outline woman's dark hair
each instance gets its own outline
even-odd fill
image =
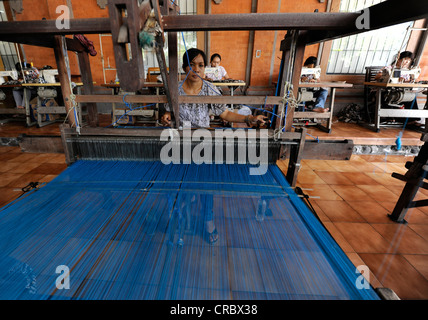
[[[400,59],[407,58],[411,58],[412,60],[413,53],[409,51],[404,51],[400,53],[399,58]]]
[[[15,69],[19,72],[23,69],[28,68],[32,67],[30,66],[32,65],[25,62],[17,62],[15,65]]]
[[[221,58],[220,54],[216,53],[215,53],[211,56],[210,61],[211,62],[212,62],[214,58],[218,57],[220,60],[221,62]]]
[[[401,52],[398,56],[398,59],[396,54],[394,57],[394,59],[391,64],[392,65],[393,65],[400,59],[409,58],[413,60],[413,53],[410,51],[405,51]]]
[[[183,63],[182,67],[184,71],[186,67],[188,67],[191,62],[199,55],[201,55],[203,58],[205,68],[207,65],[207,59],[205,54],[202,50],[195,48],[190,48],[192,49],[188,49],[183,55]]]
[[[317,58],[313,56],[309,56],[311,57],[308,57],[304,63],[305,66],[312,64],[316,65],[317,63]]]

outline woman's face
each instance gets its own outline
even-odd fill
[[[221,62],[220,58],[216,56],[211,62],[211,67],[216,67],[220,66],[220,62]]]
[[[411,58],[407,57],[405,58],[399,59],[396,64],[396,68],[406,68],[408,69],[410,67],[412,60]]]
[[[191,60],[190,67],[188,65],[185,70],[186,74],[189,73],[191,67],[192,71],[187,78],[191,81],[201,81],[201,78],[203,78],[205,73],[205,65],[203,57],[201,55],[197,55],[192,61]]]

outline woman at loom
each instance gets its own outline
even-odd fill
[[[267,118],[263,115],[254,116],[252,115],[242,115],[228,110],[225,104],[211,104],[186,103],[180,104],[179,125],[182,126],[184,122],[189,122],[192,127],[210,127],[210,108],[214,115],[219,116],[225,121],[232,122],[246,123],[250,127],[259,123],[264,124]],[[207,64],[207,59],[205,53],[201,50],[193,48],[185,52],[183,56],[183,69],[187,75],[184,81],[179,83],[179,95],[197,95],[204,96],[221,95],[217,88],[209,83],[203,80],[204,75]],[[171,125],[171,112],[170,107],[167,103],[165,106],[166,112],[161,118],[161,122],[165,125]]]
[[[192,127],[210,127],[210,109],[217,116],[229,122],[244,122],[250,127],[258,123],[265,124],[265,115],[260,115],[256,116],[250,115],[243,115],[227,110],[226,104],[208,104],[186,103],[180,104],[179,125],[182,126],[186,121]],[[201,50],[193,48],[183,54],[183,68],[187,75],[184,81],[179,83],[179,95],[200,95],[204,96],[213,95],[221,95],[217,88],[203,80],[207,63],[207,59],[205,53]],[[212,196],[206,195],[201,195],[202,210],[205,214],[204,220],[205,222],[205,229],[208,235],[208,241],[211,245],[218,241],[218,233],[213,220],[213,200]],[[166,125],[171,125],[171,116],[170,107],[167,103],[165,106],[166,112],[161,118],[161,122]],[[188,205],[191,205],[196,199],[192,199]]]

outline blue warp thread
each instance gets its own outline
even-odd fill
[[[344,253],[286,181],[283,174],[276,165],[270,165],[266,175],[249,175],[250,165],[228,164],[217,165],[175,164],[165,165],[160,162],[114,161],[80,161],[73,164],[55,179],[37,191],[27,193],[11,204],[0,209],[0,299],[223,299],[378,299],[373,289],[358,289],[356,284],[360,275]],[[56,280],[60,275],[54,272],[59,265],[70,269],[70,289],[56,289]],[[209,245],[206,224],[211,221],[215,226],[220,239],[213,245]]]

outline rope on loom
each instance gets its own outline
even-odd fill
[[[73,112],[76,124],[76,130],[79,134],[80,132],[80,126],[79,121],[76,110],[77,108],[77,104],[75,100],[75,95],[72,93],[71,93],[69,97],[72,104],[72,106],[67,113],[65,118],[64,121],[65,124],[70,114],[70,112]],[[70,83],[70,87],[71,89],[71,85]],[[72,88],[71,91],[72,92]]]

